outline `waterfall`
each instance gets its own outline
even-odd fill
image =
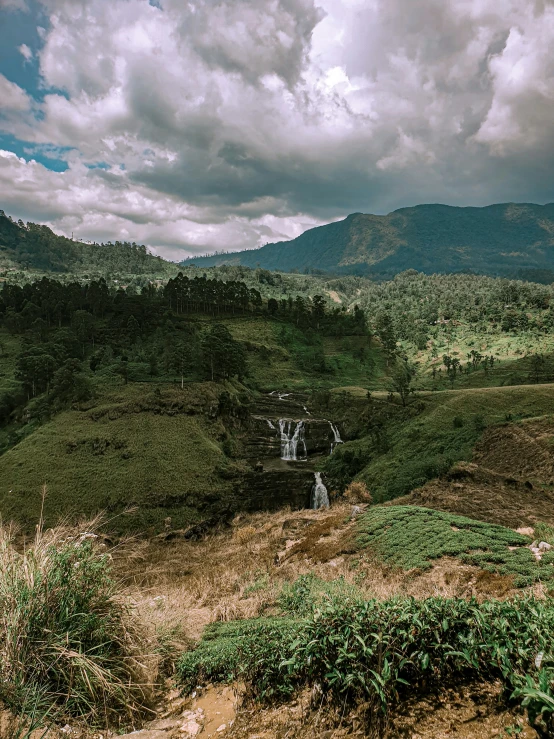
[[[269,428],[275,430],[275,427],[271,420],[267,419],[265,419],[267,423],[269,426]]]
[[[307,415],[311,415],[310,411],[309,411],[305,405],[304,404],[303,409]]]
[[[327,489],[322,480],[320,472],[315,472],[315,482],[312,494],[312,509],[319,509],[325,507],[329,508],[329,501]]]
[[[307,458],[307,450],[304,435],[304,421],[298,421],[294,427],[295,421],[284,419],[279,419],[279,425],[281,440],[281,459],[289,461],[298,461],[298,448],[299,444],[303,446],[304,453],[301,459]]]
[[[334,441],[331,443],[331,447],[330,454],[332,454],[337,445],[343,443],[337,426],[328,420],[328,422],[333,432],[334,437]]]

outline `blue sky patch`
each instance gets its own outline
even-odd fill
[[[40,163],[46,168],[56,172],[62,172],[68,170],[68,164],[65,158],[68,152],[72,150],[70,147],[58,147],[46,144],[37,144],[32,142],[22,141],[9,134],[4,134],[0,133],[0,148],[6,150],[14,152],[18,156],[23,158],[27,161],[34,160]]]

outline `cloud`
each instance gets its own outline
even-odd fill
[[[17,111],[28,111],[31,105],[28,95],[19,86],[7,79],[4,75],[0,74],[0,101],[1,99],[0,115]]]
[[[554,5],[552,0],[317,0],[192,0],[106,2],[99,0],[42,0],[48,20],[38,56],[43,101],[32,104],[22,89],[0,76],[0,98],[12,106],[0,127],[43,150],[67,151],[68,171],[52,174],[35,162],[1,160],[20,185],[10,189],[9,177],[0,182],[0,201],[65,230],[78,228],[85,238],[128,237],[171,253],[247,248],[295,235],[299,230],[358,211],[382,212],[421,201],[476,205],[505,200],[554,200],[550,174],[554,161]],[[86,167],[102,162],[103,170]]]
[[[26,0],[0,0],[0,9],[27,11],[28,11],[28,6]]]
[[[18,48],[18,50],[27,62],[31,60],[33,57],[33,53],[29,46],[23,43]]]
[[[163,197],[157,192],[141,186],[130,186],[122,172],[87,168],[78,157],[74,158],[65,172],[52,171],[33,159],[27,160],[9,151],[0,149],[0,188],[2,209],[24,220],[38,220],[69,236],[73,231],[78,239],[104,241],[120,239],[147,243],[157,252],[176,258],[182,258],[184,253],[199,254],[222,249],[237,250],[247,244],[255,245],[280,238],[293,238],[309,227],[320,224],[316,219],[306,219],[303,224],[267,216],[252,220],[245,217],[223,218],[215,222],[203,221],[201,212],[182,203],[177,198]]]

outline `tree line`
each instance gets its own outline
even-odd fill
[[[163,375],[175,378],[183,385],[185,381],[243,379],[247,374],[245,344],[234,339],[230,331],[218,318],[259,315],[318,333],[360,334],[366,331],[365,317],[359,309],[349,313],[335,309],[329,310],[322,295],[307,299],[299,296],[278,302],[273,299],[264,300],[260,292],[240,282],[209,279],[202,275],[190,279],[180,273],[164,285],[148,284],[139,292],[109,285],[104,279],[83,283],[77,281],[65,283],[47,277],[24,285],[4,283],[0,291],[0,322],[8,332],[20,338],[20,350],[16,360],[16,386],[0,397],[0,418],[6,421],[14,410],[33,399],[46,394],[42,401],[47,412],[90,397],[93,387],[91,379],[119,378],[124,384],[136,379],[151,380]]]

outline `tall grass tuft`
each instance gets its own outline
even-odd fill
[[[79,533],[64,526],[44,532],[39,524],[34,542],[21,551],[17,548],[14,530],[0,524],[0,701],[15,713],[32,716],[40,703],[50,715],[80,717],[96,725],[131,723],[147,706],[149,694],[140,655],[145,653],[145,641],[139,627],[134,625],[111,569],[111,557],[88,528]]]

